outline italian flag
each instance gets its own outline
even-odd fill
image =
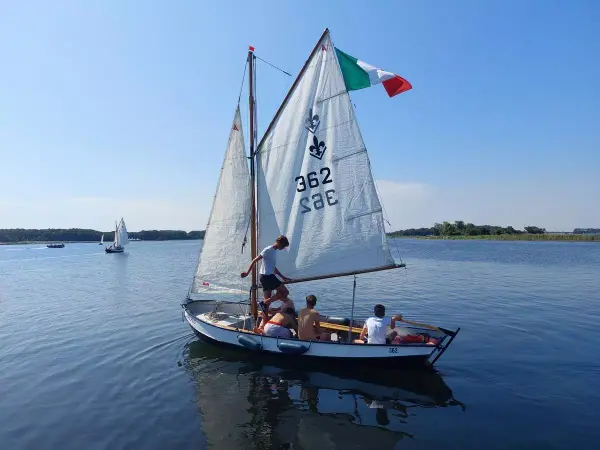
[[[390,98],[411,89],[412,85],[408,81],[393,73],[382,70],[349,55],[336,48],[335,49],[346,87],[348,91],[366,88],[381,83],[382,83]]]

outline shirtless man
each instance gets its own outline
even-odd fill
[[[263,288],[264,301],[259,302],[259,307],[266,315],[268,311],[268,305],[273,301],[285,298],[289,293],[288,289],[277,277],[278,274],[284,282],[292,281],[280,273],[276,266],[276,251],[284,249],[289,246],[289,242],[286,236],[281,235],[276,239],[275,243],[262,250],[260,254],[253,259],[247,271],[240,274],[242,278],[246,278],[256,263],[261,260],[263,261],[260,271],[260,282]],[[274,289],[276,291],[275,295],[271,296]]]
[[[308,295],[306,298],[306,307],[299,311],[298,318],[298,338],[302,340],[326,340],[327,334],[321,332],[320,323],[319,321],[320,315],[314,308],[316,306],[317,298],[313,295]]]
[[[281,312],[276,313],[274,317],[267,322],[264,328],[264,335],[272,337],[291,338],[291,333],[290,328],[297,330],[296,323],[294,317],[294,310],[290,308],[287,308]]]
[[[259,311],[258,316],[259,319],[256,327],[255,332],[262,332],[270,317],[274,317],[275,314],[282,311],[286,309],[290,309],[294,311],[293,316],[295,317],[295,307],[294,302],[287,296],[280,300],[280,305],[273,308],[269,308],[267,316],[261,311]]]

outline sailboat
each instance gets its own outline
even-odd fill
[[[101,237],[101,239],[98,245],[103,245],[104,243],[104,234],[102,234]]]
[[[356,82],[343,73],[341,64],[358,61],[333,46],[329,32],[325,29],[256,148],[255,54],[252,46],[248,53],[250,131],[249,158],[245,153],[243,133],[238,102],[201,252],[187,297],[182,305],[187,322],[201,339],[250,351],[334,363],[351,363],[432,366],[446,350],[459,331],[406,320],[395,326],[399,339],[393,343],[364,345],[355,343],[365,322],[354,317],[357,275],[403,267],[393,259],[386,236],[382,208],[372,175],[369,160],[348,91],[356,89]],[[349,317],[321,317],[321,327],[330,334],[331,341],[303,341],[296,338],[278,338],[254,333],[257,316],[257,275],[255,266],[250,280],[239,276],[257,254],[257,248],[265,248],[279,235],[286,235],[290,242],[289,251],[278,253],[277,268],[296,283],[340,277],[354,277],[352,296],[348,298]],[[365,88],[382,80],[389,96],[403,91],[385,83],[394,76],[363,63]]]
[[[105,253],[124,253],[124,246],[129,243],[128,234],[124,220],[122,217],[119,223],[115,222],[114,244],[109,247],[105,247]]]

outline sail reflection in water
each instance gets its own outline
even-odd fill
[[[202,427],[209,448],[296,449],[367,448],[377,441],[377,447],[383,449],[394,448],[402,438],[418,438],[411,431],[411,421],[420,409],[452,406],[463,407],[438,373],[426,371],[390,371],[357,369],[352,375],[331,369],[300,370],[266,355],[250,355],[233,350],[218,348],[199,341],[192,341],[184,349],[184,365],[194,381],[202,419]]]

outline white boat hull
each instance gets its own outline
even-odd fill
[[[185,318],[191,327],[201,339],[245,350],[275,355],[288,356],[304,360],[309,359],[335,364],[348,362],[371,365],[415,365],[428,366],[449,344],[451,339],[442,333],[438,334],[442,340],[439,345],[423,344],[390,345],[386,344],[378,345],[364,345],[338,342],[303,341],[293,338],[281,338],[258,335],[243,329],[237,329],[218,323],[211,323],[203,318],[205,313],[215,310],[215,302],[194,302],[183,306]],[[219,304],[219,311],[224,311],[231,314],[237,314],[239,318],[249,320],[241,311],[241,304]],[[428,331],[434,335],[436,332]]]

